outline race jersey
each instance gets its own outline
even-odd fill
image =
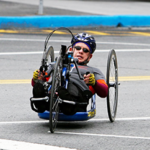
[[[82,76],[84,76],[84,74],[86,74],[88,72],[93,73],[95,77],[95,80],[99,80],[100,79],[105,80],[105,78],[102,72],[97,68],[92,67],[84,65],[78,65],[79,70]],[[71,73],[76,74],[77,74],[77,71],[75,67],[73,67],[71,71]]]
[[[80,72],[82,77],[88,72],[93,73],[95,77],[96,83],[94,86],[88,85],[89,90],[93,93],[91,94],[95,94],[95,93],[99,96],[103,98],[105,98],[107,96],[108,92],[108,87],[105,81],[105,78],[103,74],[99,69],[92,67],[84,65],[78,65],[78,68]],[[80,81],[80,79],[78,75],[77,71],[75,67],[73,67],[70,72],[71,76],[72,76],[77,79],[76,80],[76,81]],[[82,85],[81,86],[85,84],[83,80],[80,82],[78,83]],[[33,87],[35,83],[33,79],[32,78],[32,82],[31,83]],[[47,81],[49,79],[45,78],[44,77],[43,81]]]
[[[84,76],[87,72],[92,73],[93,73],[95,77],[96,83],[94,86],[89,86],[89,88],[92,93],[93,94],[97,93],[97,95],[103,98],[107,96],[108,91],[108,87],[105,81],[105,78],[102,72],[97,68],[92,67],[85,65],[78,65],[79,70],[82,76]],[[71,75],[78,74],[77,72],[77,68],[76,70],[75,65],[71,70]],[[77,76],[79,79],[78,75]]]

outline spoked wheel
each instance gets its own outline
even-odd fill
[[[52,46],[49,46],[47,50],[43,53],[42,64],[42,65],[47,66],[52,62],[54,61],[54,50]]]
[[[106,76],[107,84],[109,88],[108,94],[107,97],[107,107],[109,119],[112,122],[116,121],[115,120],[116,115],[117,111],[118,97],[118,70],[117,59],[116,54],[114,50],[111,50],[109,53],[107,63],[107,69]]]
[[[54,72],[52,78],[53,79],[52,82],[51,94],[50,99],[50,107],[49,120],[49,124],[51,133],[54,133],[54,131],[56,127],[58,121],[59,109],[59,102],[57,96],[57,89],[60,85],[61,87],[61,78],[62,64],[61,57],[60,55],[56,62]]]

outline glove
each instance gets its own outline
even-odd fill
[[[88,85],[89,84],[93,86],[95,85],[96,81],[95,82],[95,77],[93,73],[90,73],[89,81]]]
[[[35,70],[33,73],[33,80],[37,80],[38,78],[38,74],[39,74],[38,70]]]

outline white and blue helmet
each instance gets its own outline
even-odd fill
[[[96,48],[96,42],[93,36],[89,35],[86,33],[80,33],[76,35],[72,38],[71,42],[72,46],[79,42],[83,42],[84,43],[89,47],[91,55],[93,52],[94,54],[94,52]]]

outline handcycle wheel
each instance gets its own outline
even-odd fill
[[[112,122],[116,121],[115,120],[116,115],[117,111],[118,97],[118,68],[117,59],[116,55],[115,50],[111,50],[109,53],[107,63],[107,64],[106,81],[109,88],[107,98],[107,107],[109,119]]]
[[[52,46],[49,46],[47,50],[43,53],[42,64],[42,65],[47,66],[52,62],[54,61],[54,50]]]
[[[57,89],[60,85],[61,87],[61,75],[62,65],[61,56],[59,56],[56,62],[54,72],[52,78],[52,85],[50,99],[50,107],[49,111],[50,109],[49,118],[49,125],[51,133],[54,133],[54,131],[57,125],[58,120],[59,108],[59,103],[57,97]]]

